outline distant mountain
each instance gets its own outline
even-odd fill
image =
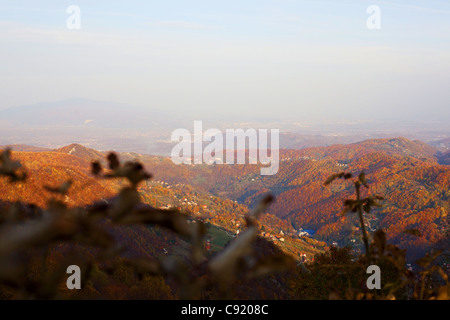
[[[62,153],[75,156],[83,159],[89,161],[94,161],[94,160],[103,162],[105,159],[106,153],[98,151],[94,149],[88,148],[79,144],[73,144],[57,149],[53,150],[56,152]]]
[[[176,123],[178,118],[176,115],[172,115],[149,108],[139,107],[113,102],[97,101],[88,99],[76,98],[66,100],[53,102],[46,102],[29,105],[13,107],[6,109],[0,111],[0,117],[3,121],[11,124],[15,126],[52,127],[59,126],[83,126],[109,128],[143,128],[162,127],[166,126],[170,123]]]
[[[23,144],[53,149],[68,145],[74,142],[93,147],[99,150],[106,150],[113,149],[123,151],[136,151],[142,153],[160,154],[169,155],[172,147],[170,139],[172,131],[178,128],[188,128],[192,127],[193,122],[187,117],[154,107],[141,107],[112,102],[99,101],[77,98],[54,102],[46,102],[0,110],[0,145]]]

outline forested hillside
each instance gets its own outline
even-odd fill
[[[279,242],[280,232],[285,240],[300,240],[298,235],[304,230],[314,231],[314,239],[341,246],[349,245],[361,249],[362,242],[358,236],[358,221],[353,216],[341,217],[342,200],[352,196],[351,185],[343,181],[330,186],[323,185],[329,175],[342,171],[355,172],[364,171],[371,186],[369,193],[383,196],[382,206],[366,216],[367,229],[371,232],[379,228],[386,230],[388,240],[408,250],[408,259],[412,260],[442,241],[448,228],[450,166],[439,164],[442,158],[436,149],[419,141],[412,141],[402,138],[371,140],[352,144],[297,150],[280,150],[280,171],[275,176],[260,176],[258,166],[248,165],[174,165],[169,158],[131,153],[119,153],[122,160],[139,160],[152,172],[154,179],[141,185],[140,190],[144,202],[157,207],[163,206],[181,208],[216,225],[224,228],[233,234],[239,231],[246,208],[254,206],[262,194],[270,192],[276,196],[276,201],[262,218],[264,222],[264,233],[271,240],[285,247],[291,247],[287,241]],[[71,145],[51,152],[28,153],[18,152],[17,157],[24,161],[24,165],[37,175],[30,175],[30,187],[38,191],[40,180],[55,186],[71,176],[77,177],[73,190],[81,190],[76,196],[68,194],[67,202],[77,204],[86,204],[95,199],[106,198],[119,189],[119,185],[106,181],[88,180],[89,162],[93,160],[104,161],[106,152],[101,152],[78,145]],[[10,190],[3,185],[3,200],[10,200],[16,197],[42,205],[48,195],[45,191],[30,192],[24,189]],[[421,237],[417,238],[403,233],[403,229],[420,229]],[[288,250],[297,253],[312,252],[301,245],[302,249]],[[51,174],[43,179],[37,177],[47,174]],[[83,185],[89,185],[91,192]]]
[[[167,158],[142,156],[141,160],[149,167],[154,168],[155,178],[174,183],[188,183],[198,190],[205,190],[217,196],[238,201],[251,207],[255,204],[260,194],[270,191],[276,196],[277,200],[269,211],[289,224],[294,230],[311,229],[316,232],[315,237],[328,243],[337,242],[340,246],[349,245],[356,246],[361,245],[360,240],[353,235],[357,232],[357,221],[350,218],[344,218],[340,216],[342,200],[351,195],[351,185],[344,182],[326,188],[323,183],[329,175],[340,171],[357,172],[364,171],[371,185],[369,193],[375,193],[385,197],[381,207],[366,217],[370,231],[380,227],[387,231],[388,239],[404,248],[409,248],[409,259],[416,257],[444,238],[448,225],[450,173],[450,167],[438,163],[438,150],[419,141],[412,141],[402,138],[371,140],[353,144],[297,150],[280,150],[280,170],[275,176],[260,176],[258,166],[246,165],[175,165]],[[405,228],[419,228],[423,235],[418,239],[402,233]]]
[[[69,182],[67,193],[59,197],[69,207],[88,206],[96,202],[109,203],[124,185],[122,180],[96,179],[90,172],[91,161],[106,162],[106,153],[87,148],[74,144],[54,151],[32,152],[12,152],[12,158],[22,163],[22,170],[27,173],[27,181],[16,183],[13,188],[5,179],[0,180],[0,200],[4,203],[13,203],[17,201],[33,204],[39,207],[45,207],[50,199],[54,197],[51,190]],[[171,185],[167,182],[154,179],[140,183],[138,189],[141,201],[156,208],[181,210],[193,218],[201,219],[212,226],[210,239],[214,249],[221,249],[230,240],[242,231],[245,225],[244,217],[248,211],[248,207],[226,198],[216,196],[205,190],[181,183]],[[297,234],[293,233],[292,226],[274,215],[266,214],[261,217],[264,233],[269,241],[279,245],[281,249],[297,258],[305,254],[309,259],[313,259],[314,255],[323,251],[325,243],[298,238]],[[150,244],[143,242],[134,247],[159,247],[158,252],[163,252],[162,247],[169,249],[174,242],[167,243],[164,237],[158,239],[153,232],[153,237]],[[123,161],[149,157],[140,155],[123,153],[121,157]],[[127,242],[135,242],[136,237],[128,234],[132,229],[127,232],[121,231]],[[147,230],[144,234],[141,228],[138,238],[148,239]]]
[[[351,183],[352,175],[343,173],[333,160],[289,159],[290,175],[278,175],[276,182],[285,184],[278,187],[269,179],[256,177],[250,166],[241,166],[248,175],[239,177],[242,184],[266,184],[266,188],[247,194],[247,201],[254,208],[250,211],[243,205],[230,199],[215,196],[204,188],[179,183],[172,185],[162,180],[152,180],[140,162],[119,160],[113,153],[107,155],[106,160],[90,162],[82,158],[104,154],[75,145],[52,152],[1,152],[0,169],[3,199],[0,203],[0,257],[4,262],[0,268],[0,299],[94,298],[121,299],[231,298],[238,299],[405,299],[448,299],[445,252],[435,251],[416,262],[421,267],[416,275],[407,268],[404,251],[386,241],[399,241],[380,230],[374,230],[376,217],[383,214],[400,228],[410,227],[411,223],[398,222],[394,213],[381,209],[365,208],[366,230],[375,231],[365,243],[365,254],[350,252],[351,247],[328,247],[309,236],[298,240],[296,232],[304,230],[295,224],[308,215],[296,215],[294,211],[276,215],[278,211],[293,207],[289,193],[299,188],[306,190],[304,201],[309,208],[314,208],[315,202],[311,200],[319,188],[324,195],[319,203],[330,203],[335,194],[347,198],[345,206],[349,205],[355,186],[363,184],[371,191],[360,195],[366,199],[383,199],[369,195],[386,187],[376,179],[371,180],[361,173],[356,184]],[[411,190],[411,180],[426,181],[431,174],[436,188],[448,187],[447,168],[413,158],[395,155],[367,153],[346,163],[346,170],[361,169],[383,176],[383,168],[402,169],[394,179],[396,183],[404,177],[406,190]],[[430,221],[436,221],[436,232],[444,232],[445,206],[438,216],[430,214],[417,223],[413,229],[398,231],[415,237],[418,249],[424,236],[431,241],[424,246],[440,244],[448,248],[448,238],[430,238],[435,230],[429,228]],[[333,231],[333,223],[352,226],[353,237],[360,238],[358,223],[353,219],[318,213],[320,221],[314,237],[326,237],[326,230],[331,229],[333,236],[341,233]],[[383,289],[375,293],[361,286],[367,265],[375,263],[383,268]],[[83,267],[83,291],[72,293],[64,285],[65,267],[74,263]],[[167,159],[142,155],[123,154],[122,158],[130,159],[134,156],[167,165]],[[263,214],[274,199],[267,190],[277,194],[278,199],[270,214]],[[225,166],[208,167],[199,166],[197,172],[207,169],[221,171]],[[317,219],[313,214],[304,224],[313,226]],[[391,191],[395,200],[401,198],[396,189]],[[322,180],[327,170],[335,175]],[[346,179],[328,183],[338,176]],[[106,161],[109,170],[102,171]],[[186,170],[186,166],[179,166],[177,170]],[[162,168],[153,164],[153,170]],[[429,204],[425,200],[420,206]]]

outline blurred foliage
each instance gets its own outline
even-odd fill
[[[406,268],[405,251],[387,243],[385,233],[381,230],[376,231],[371,238],[364,230],[364,213],[368,213],[382,198],[378,196],[361,197],[360,186],[369,187],[363,172],[354,183],[357,193],[356,200],[346,200],[344,212],[357,212],[360,218],[362,234],[366,247],[366,255],[354,255],[350,248],[331,248],[325,253],[316,256],[314,262],[298,263],[293,258],[258,236],[260,216],[275,199],[267,194],[245,218],[246,228],[219,252],[212,254],[207,252],[204,246],[206,231],[205,224],[175,209],[166,210],[154,208],[141,202],[138,187],[140,183],[151,178],[141,163],[134,161],[120,162],[116,154],[112,153],[107,156],[107,169],[98,161],[93,162],[91,173],[99,179],[123,179],[127,181],[112,202],[101,202],[83,207],[69,207],[62,199],[72,185],[72,181],[68,180],[59,186],[46,186],[45,190],[53,195],[44,208],[21,202],[0,206],[0,299],[256,299],[449,299],[448,275],[434,262],[442,252],[427,255],[418,261],[419,270],[416,274]],[[172,255],[155,258],[126,256],[122,254],[127,247],[110,233],[109,225],[124,227],[151,226],[167,230],[190,244],[190,254],[185,260]],[[12,185],[24,182],[27,176],[19,162],[12,160],[9,149],[0,154],[0,175],[7,177]],[[68,290],[66,286],[68,265],[78,265],[82,271],[82,290]],[[366,284],[368,265],[378,265],[382,271],[382,289],[368,290]],[[326,185],[338,178],[351,179],[352,174],[342,173],[328,178]],[[420,236],[416,231],[406,230],[409,235]]]
[[[294,263],[294,259],[280,252],[265,257],[256,256],[254,246],[259,231],[258,218],[273,200],[269,194],[246,218],[247,228],[218,254],[208,257],[204,247],[206,228],[202,221],[192,221],[191,217],[175,209],[167,210],[157,209],[142,203],[137,188],[140,182],[152,178],[138,161],[128,161],[121,165],[116,154],[110,153],[107,158],[108,168],[104,169],[100,162],[92,162],[92,174],[101,179],[124,178],[127,182],[112,203],[104,202],[96,203],[88,207],[69,207],[61,200],[72,184],[70,180],[57,187],[45,185],[45,190],[54,194],[44,210],[32,205],[16,202],[0,209],[0,298],[30,299],[95,298],[176,298],[189,299],[198,298],[213,288],[219,289],[217,298],[230,297],[229,287],[237,280],[257,278],[285,268]],[[124,257],[120,255],[125,249],[106,228],[105,221],[118,226],[153,225],[170,231],[191,244],[190,257],[186,261],[170,256],[160,258]],[[24,180],[25,176],[16,172],[22,166],[10,159],[10,153],[8,149],[1,154],[0,174],[8,176],[12,182]],[[66,270],[69,265],[78,265],[82,271],[82,290],[71,291],[65,288]],[[177,289],[172,291],[167,285],[166,280]],[[102,289],[98,293],[99,283]]]
[[[383,197],[373,194],[362,199],[360,190],[361,186],[370,188],[363,171],[353,183],[355,187],[356,199],[345,199],[343,215],[352,212],[357,213],[360,219],[361,236],[365,244],[365,255],[352,255],[350,247],[338,248],[332,247],[329,252],[318,256],[315,262],[308,267],[310,273],[306,278],[311,284],[323,288],[329,288],[322,293],[333,299],[386,299],[390,300],[401,299],[413,299],[448,300],[450,295],[450,287],[447,272],[434,262],[443,253],[440,249],[416,261],[419,270],[415,273],[407,267],[406,258],[406,251],[387,243],[386,233],[382,230],[376,230],[370,240],[365,228],[364,214],[369,213],[373,207],[382,206],[379,202]],[[369,276],[366,272],[367,268],[372,265],[380,267],[382,289],[374,290],[368,290],[365,279]],[[331,176],[326,180],[325,185],[332,183],[335,179],[342,178],[347,180],[353,178],[352,174],[343,172]],[[420,237],[420,231],[413,229],[407,229],[404,233]],[[326,298],[325,295],[317,298]]]

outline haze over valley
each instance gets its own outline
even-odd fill
[[[450,300],[449,219],[450,201],[450,3],[436,0],[342,1],[314,0],[184,1],[43,1],[18,0],[0,2],[0,299],[135,299],[214,300],[267,299]],[[68,267],[79,267],[81,284],[67,280]],[[376,267],[370,285],[368,268]]]
[[[280,129],[280,149],[299,149],[311,147],[353,143],[368,139],[395,137],[404,137],[414,140],[421,140],[442,149],[450,149],[450,131],[446,118],[436,121],[397,121],[392,119],[385,121],[368,120],[352,121],[337,120],[269,119],[258,119],[258,117],[243,117],[239,115],[227,117],[215,117],[205,118],[190,113],[180,114],[154,108],[137,107],[119,103],[78,98],[74,98],[61,101],[47,102],[24,106],[18,106],[0,110],[0,145],[24,144],[53,149],[73,143],[77,143],[100,150],[111,150],[169,156],[175,143],[170,139],[174,129],[183,128],[193,131],[194,120],[202,120],[204,129],[216,128],[223,131],[227,129]]]

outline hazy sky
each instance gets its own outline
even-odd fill
[[[109,101],[114,101],[160,109],[198,114],[198,119],[207,114],[248,116],[254,114],[266,118],[296,119],[346,117],[366,119],[380,113],[383,117],[404,115],[411,118],[448,120],[450,105],[450,1],[396,1],[246,0],[122,1],[102,0],[76,1],[50,0],[44,1],[0,0],[0,108],[78,97]],[[366,10],[372,4],[381,8],[381,30],[368,30],[366,23],[369,15]],[[65,23],[70,15],[65,10],[71,5],[78,5],[81,11],[80,30],[70,30]]]

